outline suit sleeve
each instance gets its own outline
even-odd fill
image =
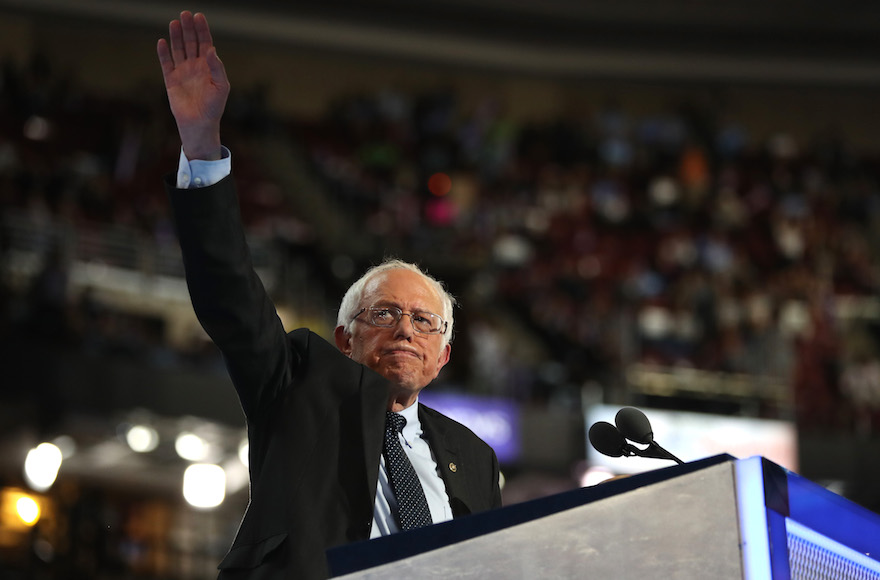
[[[202,326],[222,353],[231,378],[249,422],[253,420],[258,408],[274,398],[280,388],[288,383],[292,365],[291,357],[299,358],[288,346],[284,329],[272,303],[253,267],[241,220],[238,200],[232,178],[228,176],[215,185],[203,188],[181,190],[174,187],[170,178],[165,180],[181,248],[187,283],[195,312]]]
[[[492,476],[493,482],[491,492],[492,502],[491,500],[492,509],[501,508],[502,506],[502,496],[500,486],[500,469],[497,457],[493,449],[492,454]]]

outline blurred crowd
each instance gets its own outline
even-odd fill
[[[806,428],[872,429],[880,411],[880,362],[876,308],[880,164],[830,129],[807,140],[783,133],[757,134],[746,119],[678,102],[659,113],[638,116],[612,101],[586,104],[577,112],[535,122],[515,118],[492,96],[468,109],[450,89],[415,94],[390,90],[338,97],[320,119],[283,119],[268,109],[262,92],[233,93],[225,128],[249,228],[276,238],[288,254],[306,248],[326,270],[313,270],[315,282],[335,294],[349,276],[334,269],[338,256],[320,255],[321,216],[295,211],[292,196],[319,195],[332,205],[336,217],[356,225],[371,243],[349,249],[357,266],[391,255],[418,261],[441,278],[452,279],[462,300],[460,365],[451,378],[468,389],[538,403],[570,404],[583,385],[621,385],[632,365],[766,376],[790,386],[798,418]],[[72,260],[108,260],[89,254],[88,237],[107,230],[174,252],[175,243],[160,181],[176,167],[179,144],[160,86],[149,87],[124,100],[86,94],[38,57],[26,66],[5,62],[0,87],[0,201],[4,214],[4,265],[16,248],[8,218],[75,230],[76,246],[65,246],[49,235],[40,246],[42,269],[22,296],[5,284],[4,335],[24,327],[55,338],[73,303],[87,313],[101,310],[88,295],[70,296],[64,272]],[[266,167],[260,140],[269,135],[294,144],[318,191],[284,191],[284,167]],[[132,352],[155,342],[156,324],[143,322]],[[290,237],[291,223],[310,234]]]
[[[76,347],[86,353],[120,355],[152,364],[171,364],[182,361],[179,355],[216,356],[201,339],[192,341],[182,352],[173,352],[164,339],[166,320],[160,315],[122,308],[101,300],[101,287],[75,282],[74,262],[147,273],[182,276],[179,252],[161,181],[176,170],[180,147],[161,85],[141,88],[122,98],[91,95],[38,54],[24,66],[6,58],[0,78],[0,205],[2,213],[3,318],[3,338],[16,337],[45,341],[60,347]],[[258,227],[263,218],[283,219],[289,212],[272,193],[272,186],[258,176],[245,148],[236,155],[236,172],[245,178],[243,215],[250,227]],[[231,123],[232,133],[247,123]]]
[[[633,363],[769,377],[792,387],[801,424],[810,427],[847,426],[855,422],[867,429],[878,407],[877,332],[873,303],[877,288],[878,160],[852,148],[843,136],[828,129],[803,142],[785,133],[751,134],[748,119],[724,120],[724,115],[679,102],[661,114],[636,117],[612,102],[597,104],[590,113],[538,123],[518,123],[490,98],[472,111],[461,110],[453,93],[441,92],[418,96],[383,92],[342,100],[322,122],[299,127],[315,167],[334,192],[340,208],[351,208],[387,248],[427,255],[447,253],[479,274],[481,305],[507,304],[506,313],[540,336],[554,359],[562,363],[554,384],[615,383]],[[492,389],[511,396],[542,396],[540,377],[530,376],[524,393],[515,393],[511,372],[498,372]],[[503,337],[495,337],[493,369],[508,368],[516,357]]]

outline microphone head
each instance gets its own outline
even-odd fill
[[[627,439],[644,444],[649,444],[653,443],[653,432],[649,421],[645,414],[639,410],[633,407],[625,407],[619,410],[615,418],[615,423],[621,434]]]
[[[625,454],[626,441],[620,431],[614,425],[604,422],[598,422],[591,426],[589,430],[589,439],[594,448],[601,453],[613,457],[619,457]]]

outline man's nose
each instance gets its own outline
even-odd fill
[[[400,336],[405,338],[410,341],[414,334],[414,329],[412,321],[412,315],[408,313],[402,313],[395,327],[395,336]],[[410,317],[407,319],[403,318],[406,316]]]

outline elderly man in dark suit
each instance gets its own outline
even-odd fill
[[[183,13],[169,25],[169,40],[160,39],[157,50],[171,108],[183,143],[177,176],[166,184],[174,213],[193,304],[201,323],[223,354],[246,417],[250,444],[250,503],[230,551],[220,564],[220,578],[325,578],[328,574],[325,549],[349,542],[376,537],[497,507],[501,504],[497,458],[491,448],[463,426],[418,402],[419,392],[434,379],[449,359],[453,300],[441,284],[411,264],[392,260],[372,269],[349,289],[341,305],[333,346],[305,328],[286,333],[251,264],[241,222],[228,151],[220,143],[220,122],[230,88],[223,64],[218,58],[204,14]]]

